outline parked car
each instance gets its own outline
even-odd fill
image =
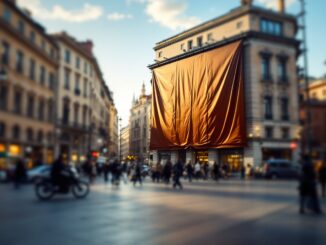
[[[300,172],[300,168],[298,165],[294,164],[290,161],[285,159],[274,159],[266,161],[263,167],[263,176],[266,178],[270,178],[274,179],[281,178],[298,178]]]
[[[45,177],[49,177],[51,172],[51,166],[47,165],[42,165],[37,167],[36,167],[28,171],[27,172],[27,181],[30,182],[35,182],[40,179]]]

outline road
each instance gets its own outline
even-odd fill
[[[184,190],[174,190],[169,186],[147,182],[142,187],[122,184],[119,188],[106,185],[100,181],[92,186],[90,195],[85,200],[76,200],[71,195],[55,197],[52,201],[44,202],[38,201],[34,194],[32,186],[25,186],[17,191],[9,184],[0,184],[1,199],[0,204],[0,245],[33,245],[134,244],[326,244],[326,215],[320,216],[311,214],[299,215],[297,201],[297,183],[292,181],[234,180],[223,180],[218,183],[211,181],[204,181],[189,183],[184,182]],[[322,207],[326,212],[326,203],[325,198],[322,202]]]

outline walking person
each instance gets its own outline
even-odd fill
[[[194,169],[193,171],[193,166],[191,160],[189,160],[186,166],[187,173],[187,177],[189,182],[192,182],[193,173]]]
[[[213,172],[214,180],[217,181],[219,180],[220,172],[220,166],[216,163],[218,162],[214,161],[213,168]]]
[[[172,168],[172,164],[170,160],[168,160],[165,165],[163,169],[164,179],[165,179],[165,183],[168,184],[170,183],[171,174]]]
[[[162,176],[162,165],[159,160],[157,164],[157,170],[156,168],[157,173],[156,178],[156,182],[159,183]]]
[[[201,166],[199,162],[197,161],[195,165],[195,176],[198,181],[201,176]]]
[[[24,162],[22,159],[18,159],[16,163],[16,165],[14,173],[14,185],[16,189],[18,189],[23,181],[25,180],[27,176],[26,169]]]
[[[106,161],[103,166],[104,180],[105,184],[106,183],[109,181],[108,175],[109,177],[109,172],[110,168],[109,170],[109,165],[108,161]]]
[[[173,186],[174,190],[178,185],[179,189],[180,189],[184,188],[183,187],[180,181],[180,177],[182,176],[183,170],[183,165],[179,159],[176,164],[173,166],[174,180]]]
[[[300,178],[299,190],[300,198],[300,211],[299,209],[300,214],[304,214],[305,212],[305,206],[307,205],[309,209],[311,209],[314,213],[319,214],[321,213],[318,197],[316,185],[316,177],[314,168],[309,156],[306,155],[302,157],[303,162],[302,167],[302,172]]]
[[[134,166],[134,175],[132,179],[133,181],[133,185],[135,186],[137,182],[141,183],[139,184],[142,185],[141,167],[141,165],[139,161],[137,160],[136,164]]]
[[[326,155],[325,158],[321,167],[319,171],[319,180],[321,185],[322,193],[322,197],[325,198],[326,196]]]
[[[205,162],[203,167],[204,175],[204,179],[207,180],[208,178],[209,170],[209,166],[207,162]]]

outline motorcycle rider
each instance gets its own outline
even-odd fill
[[[52,180],[55,185],[59,186],[61,192],[62,191],[66,191],[68,187],[67,185],[69,176],[67,176],[66,167],[64,163],[64,157],[61,155],[60,155],[57,160],[53,163],[51,171],[51,176]]]

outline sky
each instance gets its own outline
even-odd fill
[[[17,0],[21,7],[27,8],[32,12],[33,18],[40,22],[50,33],[65,31],[81,41],[89,39],[93,41],[95,55],[104,74],[104,79],[113,93],[113,97],[123,126],[128,125],[129,113],[133,96],[139,97],[142,83],[145,83],[147,93],[151,93],[151,87],[150,83],[151,73],[147,66],[154,63],[155,54],[153,48],[156,43],[191,27],[226,13],[240,5],[240,0]],[[307,19],[309,75],[319,77],[326,73],[326,29],[323,25],[322,19],[326,20],[324,16],[326,7],[326,0],[307,0]],[[299,0],[286,0],[288,13],[297,14],[300,10]],[[271,8],[275,8],[278,0],[254,0],[254,4]]]

